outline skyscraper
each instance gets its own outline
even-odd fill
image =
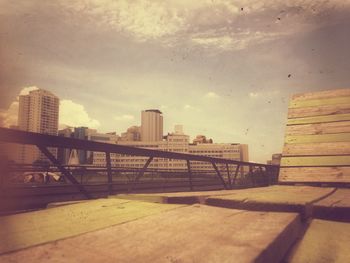
[[[141,140],[144,141],[161,141],[163,137],[163,119],[162,112],[161,112],[157,109],[148,109],[150,110],[146,110],[142,111],[141,116]]]
[[[18,125],[20,130],[53,135],[57,135],[58,129],[59,100],[59,98],[50,92],[41,89],[31,91],[28,95],[21,95],[19,98]],[[34,146],[22,145],[20,152],[20,156],[19,160],[24,163],[31,163],[37,160],[46,160],[45,156]],[[54,156],[58,155],[56,149],[49,149]]]

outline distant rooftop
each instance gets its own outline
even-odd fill
[[[145,112],[153,112],[161,114],[163,113],[159,110],[157,109],[147,109],[149,110],[145,110]]]

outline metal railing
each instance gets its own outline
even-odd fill
[[[278,166],[219,158],[173,152],[163,151],[92,141],[35,133],[4,128],[0,128],[0,142],[21,144],[34,145],[50,160],[51,164],[42,166],[32,165],[24,165],[12,163],[7,163],[4,167],[11,175],[15,174],[19,175],[29,171],[60,174],[63,179],[57,183],[64,185],[68,182],[74,185],[87,198],[92,198],[92,196],[86,188],[89,185],[103,184],[108,186],[108,194],[115,192],[114,185],[125,185],[124,190],[130,192],[138,185],[146,184],[153,185],[153,189],[157,188],[157,183],[166,181],[169,187],[173,184],[175,187],[181,185],[182,191],[185,182],[189,190],[200,189],[200,186],[204,186],[212,184],[220,185],[220,189],[231,189],[244,186],[258,186],[276,184],[279,170]],[[105,153],[106,161],[105,166],[69,166],[61,164],[57,158],[48,150],[52,147],[63,148]],[[119,167],[111,165],[111,154],[117,154],[146,157],[144,165],[140,168]],[[150,164],[157,158],[159,158],[184,161],[186,169],[168,169],[150,168]],[[209,163],[213,169],[207,170],[194,169],[193,162],[198,162]],[[12,180],[2,178],[2,180],[17,186],[22,180],[20,179],[16,181],[13,176]],[[91,174],[98,174],[98,180],[96,181],[96,177]],[[87,178],[95,178],[94,180],[87,180]],[[43,184],[49,183],[43,179]],[[102,177],[108,180],[101,181]]]

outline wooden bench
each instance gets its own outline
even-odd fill
[[[350,89],[333,90],[300,94],[293,96],[289,104],[288,117],[285,140],[281,162],[281,166],[279,178],[279,183],[318,183],[337,184],[342,185],[350,183]]]

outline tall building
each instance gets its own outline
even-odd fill
[[[133,127],[129,127],[126,132],[122,133],[121,136],[120,140],[123,141],[140,141],[141,139],[141,127],[137,126],[131,126]]]
[[[190,144],[189,136],[183,133],[182,127],[176,125],[174,133],[170,133],[161,141],[151,141],[147,142],[141,141],[117,141],[117,144],[121,145],[172,152],[184,153],[221,158],[240,161],[248,161],[248,145],[233,143],[206,143]],[[111,162],[112,166],[130,168],[142,168],[147,161],[148,157],[117,154],[111,154]],[[173,159],[161,158],[154,158],[148,168],[167,169],[187,169],[187,165],[186,161]],[[195,171],[200,171],[213,170],[212,164],[205,162],[191,161],[191,168]],[[105,153],[101,152],[96,152],[93,157],[93,164],[99,166],[104,166],[106,163]],[[218,168],[222,171],[226,171],[226,166],[218,163]],[[243,167],[240,172],[244,172]]]
[[[146,110],[142,111],[141,116],[141,141],[148,142],[153,141],[151,142],[160,141],[163,139],[163,119],[162,112],[156,109],[149,109],[151,110]]]
[[[20,130],[53,135],[57,135],[58,129],[59,100],[59,98],[50,92],[41,89],[31,91],[28,95],[19,95],[19,101],[18,124]],[[20,152],[19,161],[23,163],[32,163],[37,160],[47,160],[45,156],[34,146],[26,145],[22,145]],[[57,149],[48,149],[55,156],[57,156]]]

